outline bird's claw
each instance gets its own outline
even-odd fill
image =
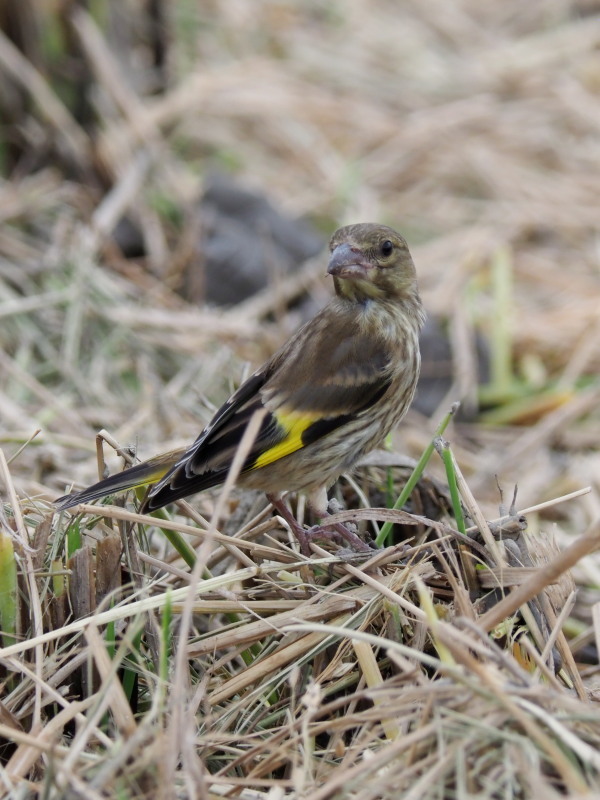
[[[304,532],[307,542],[311,539],[328,539],[338,543],[342,541],[346,543],[352,551],[360,553],[372,553],[372,547],[361,539],[355,531],[340,523],[326,524],[314,526]]]

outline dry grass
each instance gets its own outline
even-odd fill
[[[21,160],[0,188],[0,423],[3,548],[14,546],[19,598],[15,631],[4,626],[0,718],[2,791],[9,797],[175,797],[532,798],[577,797],[600,792],[600,717],[596,706],[600,511],[598,164],[600,160],[600,25],[595,2],[360,2],[333,5],[262,2],[204,3],[171,5],[170,88],[155,94],[148,79],[146,46],[131,21],[141,19],[141,4],[131,0],[102,30],[82,11],[73,12],[72,33],[86,58],[95,128],[85,129],[62,101],[56,86],[0,37],[0,75],[32,102],[19,130],[35,157]],[[93,481],[98,469],[94,436],[104,427],[121,446],[139,441],[140,457],[188,443],[249,365],[259,363],[301,320],[292,301],[307,293],[319,304],[327,294],[321,257],[230,311],[195,307],[174,291],[199,238],[197,202],[205,172],[214,163],[234,169],[239,179],[264,191],[290,214],[307,216],[326,233],[344,222],[381,219],[404,232],[414,254],[426,309],[445,320],[455,361],[453,384],[430,421],[413,413],[398,433],[394,448],[417,458],[452,400],[485,406],[476,421],[453,424],[446,434],[459,467],[460,498],[482,535],[466,546],[451,515],[408,528],[410,540],[356,564],[316,548],[312,561],[300,558],[260,498],[231,492],[201,495],[161,522],[115,506],[52,518],[50,501],[71,484]],[[339,484],[356,520],[395,516],[356,508],[382,505],[390,455]],[[124,259],[110,235],[124,212],[140,227],[146,258]],[[503,486],[519,483],[518,509],[529,508],[526,533],[515,516],[498,523],[497,474]],[[478,389],[476,334],[490,343],[491,378]],[[169,545],[178,536],[195,550],[187,562]],[[421,490],[429,517],[439,501],[430,483]],[[400,490],[407,470],[394,466],[389,477]],[[433,458],[428,474],[445,482],[441,461]],[[498,545],[511,532],[519,547]],[[496,607],[498,586],[511,590]],[[111,470],[121,463],[105,448]],[[554,503],[591,485],[592,491]]]

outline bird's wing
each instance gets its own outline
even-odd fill
[[[271,412],[285,436],[271,448],[262,452],[254,466],[263,466],[314,442],[363,413],[381,398],[389,388],[392,378],[391,365],[393,361],[389,346],[383,338],[360,329],[353,318],[330,316],[324,320],[318,316],[313,322],[310,337],[299,337],[291,342],[286,354],[276,357],[276,367],[262,390],[263,403]]]
[[[272,372],[262,391],[265,404],[270,408],[283,408],[299,412],[316,413],[320,418],[359,413],[379,396],[383,386],[388,384],[394,359],[391,346],[374,325],[366,329],[359,324],[355,314],[322,314],[312,320],[309,328],[301,329],[300,334],[311,332],[310,335],[299,335],[290,340],[287,347],[274,356]]]
[[[248,378],[216,413],[211,421],[183,456],[163,478],[151,488],[144,503],[143,510],[153,510],[181,498],[223,482],[248,424],[255,413],[264,413],[260,391],[268,377],[270,366],[269,363]],[[277,432],[273,421],[268,413],[264,418],[257,436],[252,446],[244,468],[255,459],[258,450],[269,446],[269,442],[277,438]]]
[[[389,387],[391,354],[381,338],[363,335],[348,319],[338,331],[333,320],[319,315],[302,329],[261,369],[252,375],[219,410],[181,460],[149,492],[145,507],[149,510],[218,484],[225,479],[234,455],[249,422],[256,412],[264,417],[242,467],[243,472],[266,466],[311,444],[352,419],[377,401]]]

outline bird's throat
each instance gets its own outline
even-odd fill
[[[382,299],[384,295],[381,289],[370,280],[352,279],[346,279],[334,277],[334,285],[336,293],[338,296],[356,303],[363,303],[369,300]]]

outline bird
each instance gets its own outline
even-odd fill
[[[58,512],[130,488],[149,487],[140,510],[145,514],[224,482],[248,424],[254,419],[258,431],[248,448],[236,480],[237,487],[261,490],[296,536],[302,553],[309,556],[311,539],[321,537],[344,540],[352,549],[366,552],[371,548],[354,531],[342,524],[327,524],[328,511],[327,490],[341,474],[351,469],[364,454],[378,447],[406,413],[414,396],[420,369],[419,333],[426,318],[419,294],[415,267],[405,239],[391,227],[375,223],[358,223],[339,228],[330,239],[327,273],[333,280],[334,293],[330,301],[240,386],[218,410],[189,448],[159,455],[106,478],[81,491],[58,498],[55,503]],[[283,498],[286,492],[303,493],[321,524],[309,530],[299,524]]]

